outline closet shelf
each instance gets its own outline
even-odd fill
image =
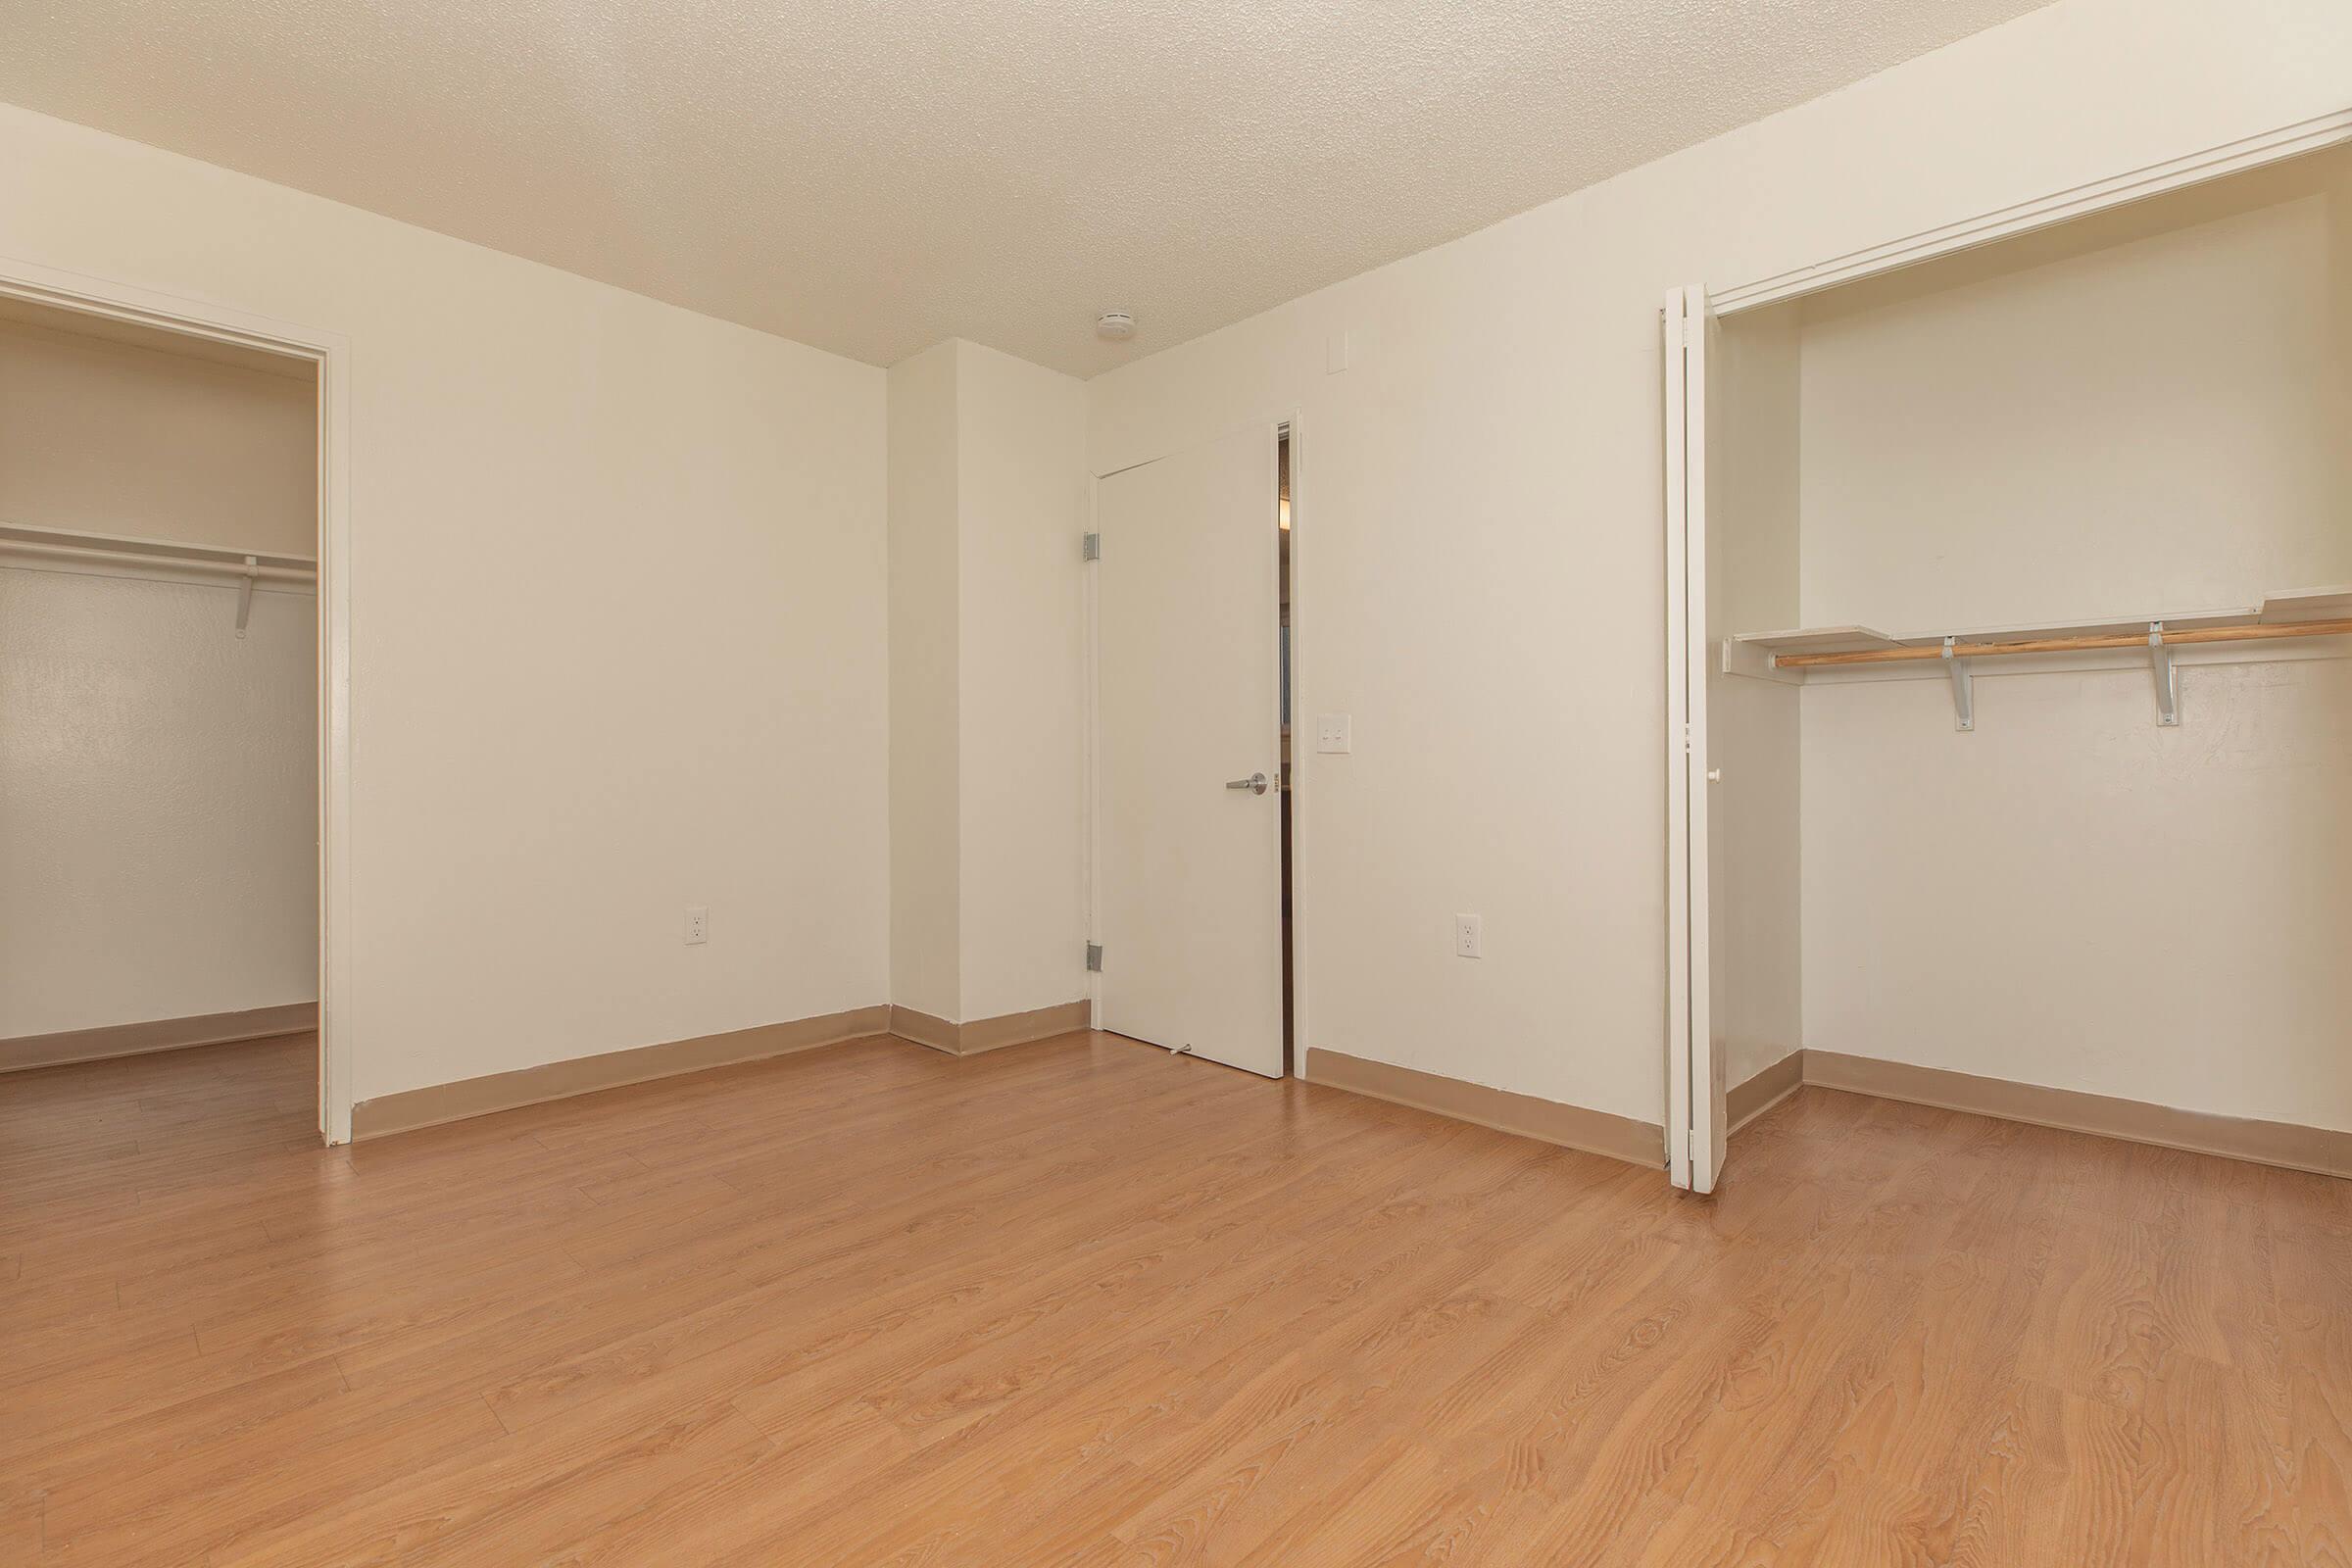
[[[1973,662],[1981,658],[2122,651],[2146,652],[2156,681],[2160,724],[2179,723],[2178,678],[2173,652],[2182,646],[2280,642],[2352,635],[2352,587],[2294,590],[2267,596],[2260,608],[2173,613],[2140,618],[2034,624],[1928,635],[1895,636],[1858,625],[1737,634],[1724,638],[1721,657],[1724,672],[1802,684],[1811,670],[1880,665],[1941,665],[1951,679],[1958,729],[1973,730]]]

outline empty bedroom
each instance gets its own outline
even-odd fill
[[[2337,0],[1794,0],[1788,4],[744,7],[0,3],[0,1565],[1588,1565],[1592,1568],[2352,1568],[2352,11]]]

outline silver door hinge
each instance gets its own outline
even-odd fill
[[[1082,560],[1086,562],[1094,562],[1101,560],[1101,536],[1099,532],[1087,532],[1082,537]]]
[[[1101,972],[1102,968],[1103,948],[1099,944],[1089,943],[1086,947],[1086,967],[1089,972]]]

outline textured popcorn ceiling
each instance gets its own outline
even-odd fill
[[[0,0],[0,97],[882,365],[957,334],[1082,375],[1181,341],[1352,273],[1443,241],[2035,8],[2033,0]],[[1141,329],[1130,345],[1098,343],[1091,320],[1110,306],[1134,310]]]

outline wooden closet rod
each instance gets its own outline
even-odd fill
[[[161,566],[195,572],[209,572],[261,581],[316,582],[318,573],[315,567],[253,564],[221,554],[183,556],[66,544],[48,541],[0,537],[0,557],[19,554],[100,564]]]
[[[1956,659],[2103,650],[2145,650],[2151,645],[2148,632],[2064,636],[2015,641],[1956,643],[1949,652]],[[2352,634],[2352,618],[2165,631],[2160,635],[2163,647]],[[1827,653],[1774,656],[1775,668],[1797,668],[1942,660],[1946,652],[1940,644]]]

